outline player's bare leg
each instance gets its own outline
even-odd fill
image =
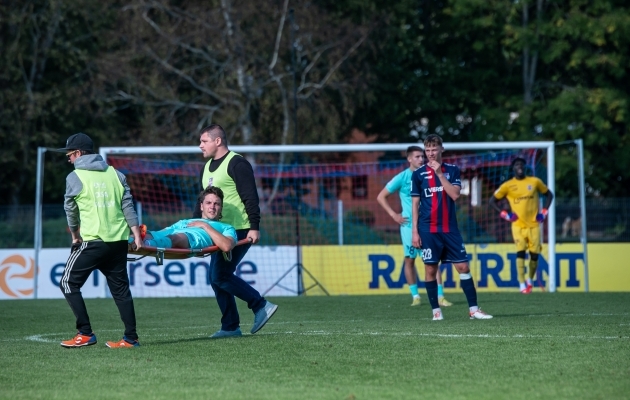
[[[536,278],[536,274],[538,265],[539,255],[538,253],[534,253],[530,251],[530,257],[528,269],[527,288],[528,292],[532,293],[531,292],[533,288],[533,282]]]
[[[470,319],[491,319],[492,316],[482,311],[478,306],[476,289],[469,269],[468,262],[461,263],[454,263],[453,265],[459,273],[460,279],[460,284],[469,304],[469,313]]]
[[[404,274],[412,296],[412,302],[411,306],[418,306],[421,304],[421,300],[420,296],[418,292],[417,284],[418,278],[417,271],[415,265],[415,258],[405,257],[404,262]]]
[[[186,249],[191,247],[190,246],[189,241],[187,235],[183,233],[175,233],[177,234],[168,235],[168,236],[171,240],[172,244],[172,248],[182,248]]]

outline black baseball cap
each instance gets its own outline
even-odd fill
[[[60,152],[66,152],[72,150],[82,150],[94,152],[94,145],[92,139],[87,135],[83,133],[78,133],[69,137],[66,142],[66,146],[64,148],[60,148],[55,151]]]

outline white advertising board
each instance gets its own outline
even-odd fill
[[[180,260],[164,260],[164,265],[158,266],[155,257],[148,256],[143,259],[127,263],[133,297],[187,297],[214,296],[208,276],[210,258],[192,258]],[[57,298],[63,298],[59,284],[70,249],[43,249],[40,253],[36,297],[34,292],[35,280],[34,250],[30,249],[0,249],[0,299]],[[252,246],[234,273],[247,282],[262,294],[281,278],[296,262],[296,249],[290,246],[268,247]],[[85,298],[108,297],[105,277],[97,272],[91,275],[81,290]],[[294,296],[297,291],[297,269],[294,268],[281,282],[270,290],[267,296]]]

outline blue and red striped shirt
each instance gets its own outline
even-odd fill
[[[442,232],[446,233],[451,232],[459,232],[456,217],[456,206],[454,200],[445,192],[441,182],[432,169],[425,164],[413,172],[411,179],[411,197],[420,197],[418,227],[418,231],[434,233]],[[441,168],[444,176],[452,185],[461,187],[460,174],[459,168],[455,165],[446,163],[442,163]]]

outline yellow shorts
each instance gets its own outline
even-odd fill
[[[515,224],[512,224],[512,233],[516,248],[517,251],[523,251],[527,250],[532,253],[540,254],[541,250],[542,250],[540,234],[540,227],[532,228],[524,228],[520,227]]]

